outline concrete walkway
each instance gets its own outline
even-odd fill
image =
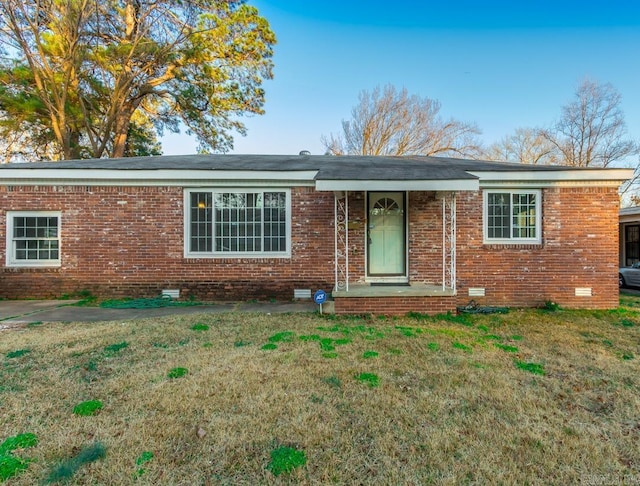
[[[25,300],[21,301],[0,301],[0,330],[35,322],[88,322],[138,319],[171,315],[186,314],[238,312],[277,313],[300,312],[315,312],[318,306],[310,301],[269,303],[257,302],[226,303],[188,306],[176,306],[141,309],[116,309],[74,305],[77,301]]]

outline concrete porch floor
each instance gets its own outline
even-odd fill
[[[445,297],[455,296],[455,290],[441,286],[418,283],[412,283],[409,285],[391,285],[373,286],[369,284],[349,284],[349,290],[338,290],[334,288],[331,295],[335,298],[392,297]]]

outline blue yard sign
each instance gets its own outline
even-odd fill
[[[314,302],[319,305],[323,304],[326,301],[327,297],[326,292],[322,290],[317,290],[314,294]]]

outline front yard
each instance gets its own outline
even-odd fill
[[[111,323],[32,324],[25,329],[0,332],[0,475],[9,485],[66,482],[70,484],[327,484],[516,484],[634,484],[640,482],[640,298],[622,297],[623,306],[614,311],[513,310],[506,314],[391,318],[338,318],[307,314],[273,315],[246,314],[196,315]]]

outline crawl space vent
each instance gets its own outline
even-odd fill
[[[309,289],[294,289],[294,299],[311,299],[311,290]]]

